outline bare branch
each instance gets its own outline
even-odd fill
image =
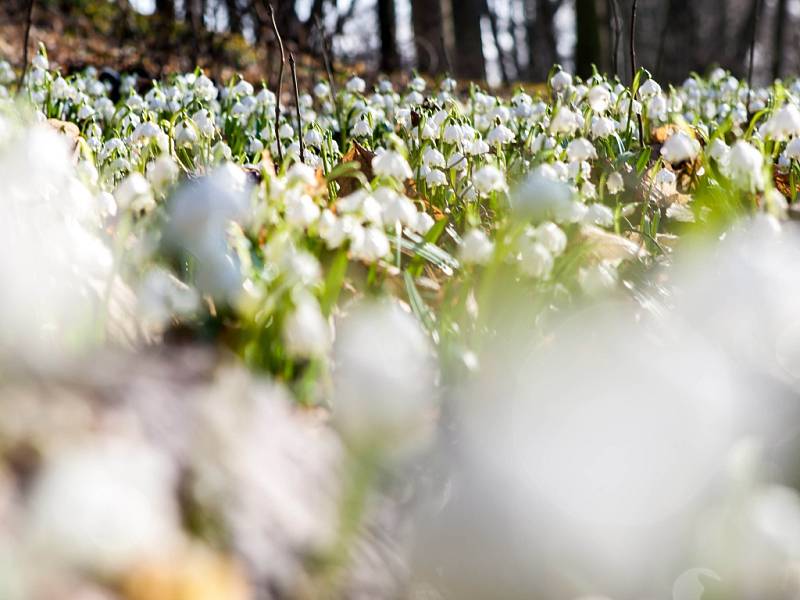
[[[296,65],[294,55],[290,51],[289,62],[293,83],[295,102],[299,143],[300,153],[300,161],[305,164],[305,152],[302,128],[301,111],[300,104],[298,83],[296,71]]]
[[[26,75],[28,67],[28,51],[30,31],[32,24],[32,15],[34,3],[35,0],[28,0],[27,12],[26,14],[25,29],[23,45],[23,65],[17,89],[17,94],[20,94],[22,90],[24,79]]]
[[[282,86],[283,76],[285,61],[285,53],[283,43],[276,23],[274,11],[271,3],[267,3],[268,13],[279,48],[280,52],[280,63],[276,96],[275,119],[275,131],[279,163],[283,163],[283,151],[279,131],[280,126]]]

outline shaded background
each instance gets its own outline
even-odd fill
[[[544,80],[553,63],[560,63],[581,75],[590,75],[593,63],[601,70],[628,77],[631,0],[273,0],[280,30],[290,48],[305,58],[307,67],[319,60],[321,37],[314,25],[318,17],[339,67],[366,75],[412,69],[433,75],[449,72],[460,78],[488,81],[492,85]],[[130,68],[139,50],[144,71],[192,67],[194,62],[218,69],[228,66],[270,79],[274,39],[268,20],[265,0],[36,0],[33,43],[42,38],[50,46],[68,45],[72,34],[75,43],[61,64],[106,61]],[[795,73],[798,67],[798,22],[800,0],[639,0],[636,46],[639,62],[663,81],[678,83],[692,71],[704,72],[717,64],[740,76],[746,75],[748,50],[756,23],[755,79],[761,82]],[[19,61],[21,43],[14,32],[22,30],[27,0],[9,0],[0,17],[0,53]],[[106,50],[93,54],[87,41],[94,36],[108,37]],[[128,43],[133,48],[127,61],[114,54],[125,54]]]

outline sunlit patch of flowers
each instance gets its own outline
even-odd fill
[[[752,216],[770,239],[793,214],[800,178],[800,81],[753,89],[721,69],[666,89],[642,69],[630,86],[598,74],[584,81],[555,67],[546,86],[499,95],[446,78],[435,83],[414,75],[405,85],[350,77],[335,86],[321,81],[295,98],[238,78],[214,82],[200,70],[146,83],[124,74],[118,81],[92,68],[70,75],[58,72],[43,49],[34,57],[20,91],[11,65],[0,61],[0,275],[7,290],[0,298],[0,362],[23,362],[44,352],[50,364],[110,344],[128,349],[183,341],[212,342],[233,352],[252,369],[286,385],[295,404],[329,410],[351,468],[369,478],[381,457],[397,460],[430,444],[443,399],[452,400],[466,380],[465,427],[476,414],[469,398],[499,395],[493,383],[515,381],[531,348],[545,357],[552,344],[567,356],[584,350],[584,330],[565,340],[551,333],[561,316],[596,297],[612,297],[628,308],[621,333],[604,337],[633,346],[637,322],[660,316],[675,302],[672,265],[683,238],[725,238],[741,217]],[[127,434],[115,442],[95,434],[82,445],[43,456],[44,468],[30,506],[32,548],[72,568],[88,570],[123,589],[122,575],[158,550],[176,552],[184,561],[216,564],[230,598],[245,597],[238,569],[215,555],[189,553],[182,518],[199,517],[179,502],[175,451]],[[313,502],[295,505],[260,468],[265,455],[285,472],[318,441],[290,425],[281,437],[285,408],[282,387],[254,395],[246,375],[219,376],[219,386],[238,400],[229,406],[202,400],[193,410],[200,438],[189,466],[194,486],[184,492],[215,519],[195,525],[238,558],[252,580],[269,581],[276,573],[293,581],[300,560],[270,562],[279,550],[324,552],[325,543],[344,544],[351,531],[329,532]],[[616,356],[597,363],[588,353],[578,364],[600,381],[618,365]],[[81,530],[64,515],[95,509],[112,529],[102,529],[90,518]],[[548,398],[562,396],[546,385],[558,370],[544,371],[526,389]],[[138,542],[117,547],[93,544],[82,537],[104,533]],[[623,375],[609,383],[608,414],[621,415],[616,394]],[[583,380],[577,374],[561,390],[581,399]],[[640,370],[659,378],[659,364],[638,355]],[[697,317],[687,308],[670,322],[678,330]],[[477,437],[477,446],[497,446],[498,430]],[[509,337],[515,337],[513,360],[498,365]],[[727,264],[719,288],[729,288],[734,267]],[[522,413],[538,428],[543,421],[526,406]],[[103,489],[122,512],[95,498]],[[699,367],[682,357],[679,366],[692,374]],[[82,485],[82,494],[53,501]],[[666,395],[658,410],[675,410]],[[261,448],[277,432],[275,448]],[[118,470],[110,480],[97,473]],[[761,301],[749,296],[748,311]]]
[[[198,71],[147,83],[125,75],[117,82],[90,68],[68,77],[51,67],[43,48],[33,60],[20,95],[34,109],[35,120],[75,124],[75,171],[102,229],[101,242],[115,251],[113,275],[136,291],[149,339],[180,322],[195,328],[218,322],[236,331],[226,338],[251,364],[294,381],[324,381],[338,307],[349,298],[390,293],[409,305],[436,340],[465,333],[440,311],[444,298],[472,297],[489,279],[483,273],[506,272],[536,297],[555,293],[564,303],[601,290],[631,288],[636,273],[654,264],[665,265],[679,235],[686,230],[717,227],[735,214],[763,211],[784,217],[796,196],[800,166],[800,83],[753,89],[721,70],[665,90],[643,70],[630,88],[598,74],[583,82],[556,67],[544,93],[527,93],[522,86],[509,97],[498,97],[473,85],[463,90],[451,78],[434,85],[416,76],[403,88],[382,79],[372,88],[355,76],[335,92],[323,81],[294,100],[284,95],[276,125],[276,93],[237,77],[222,85]],[[13,120],[13,69],[0,63],[0,94],[5,100],[2,137],[8,140]],[[318,386],[302,386],[312,399]]]

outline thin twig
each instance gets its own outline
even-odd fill
[[[21,93],[23,86],[24,79],[26,75],[28,67],[28,51],[30,32],[32,24],[32,15],[34,3],[35,0],[28,0],[23,47],[23,66],[17,89],[17,94]]]
[[[335,105],[336,103],[337,94],[333,72],[328,50],[328,43],[322,23],[318,15],[314,14],[314,18],[316,27],[320,38],[320,42],[323,59],[328,79],[331,94]]]
[[[300,104],[298,83],[296,71],[296,65],[293,53],[290,52],[289,58],[289,62],[293,83],[296,111],[300,159],[301,163],[305,163],[305,152],[302,125]]]
[[[282,85],[285,60],[285,53],[282,41],[276,22],[273,8],[271,3],[267,3],[269,17],[271,21],[273,29],[280,51],[280,64],[277,88],[275,114],[275,131],[277,146],[279,163],[283,164],[283,154],[282,145],[279,132],[281,111],[280,107],[282,92]]]
[[[633,87],[638,69],[636,57],[636,21],[638,0],[633,0],[631,12],[630,35],[630,50],[631,72],[631,107],[635,101],[634,91]],[[643,131],[643,122],[641,114],[637,114],[637,118],[639,139],[640,146],[643,145],[644,132]]]
[[[754,56],[757,37],[760,8],[760,0],[755,0],[753,25],[751,35],[748,74],[748,95],[747,110],[749,113],[752,96],[752,83],[754,67]]]
[[[635,38],[636,34],[636,21],[638,0],[633,0],[631,13],[630,34],[630,50],[631,72],[631,82],[632,84],[637,72],[636,47],[636,42]]]

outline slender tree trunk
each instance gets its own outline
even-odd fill
[[[455,46],[456,52],[455,63],[456,75],[462,78],[476,80],[484,80],[486,75],[481,32],[481,21],[483,0],[461,0],[453,5],[453,25],[455,36]]]
[[[237,2],[237,0],[225,0],[225,7],[228,18],[228,29],[231,33],[242,34],[243,32],[243,27],[242,14]]]
[[[412,0],[412,17],[418,68],[421,72],[434,75],[444,71],[446,67],[446,59],[444,55],[444,32],[441,0]]]
[[[666,18],[666,26],[661,63],[661,75],[667,83],[678,83],[684,80],[694,67],[692,49],[694,38],[694,30],[692,10],[692,4],[694,0],[669,0]]]
[[[787,22],[790,18],[788,7],[788,0],[779,0],[776,15],[776,25],[774,39],[772,69],[772,77],[775,79],[780,78],[783,71],[784,61],[784,50],[785,48],[784,41]]]
[[[400,59],[397,47],[396,28],[396,21],[395,0],[378,0],[377,4],[381,47],[380,68],[382,72],[389,73],[398,70],[400,65]]]
[[[529,80],[541,82],[545,81],[554,63],[558,62],[554,17],[559,5],[549,0],[526,0],[525,11],[529,57]]]
[[[156,0],[156,4],[155,9],[156,15],[166,23],[171,23],[175,17],[175,9],[174,0]]]
[[[599,25],[595,0],[576,0],[576,20],[577,38],[575,58],[576,64],[576,74],[587,79],[592,73],[592,65],[599,63],[600,53]]]

